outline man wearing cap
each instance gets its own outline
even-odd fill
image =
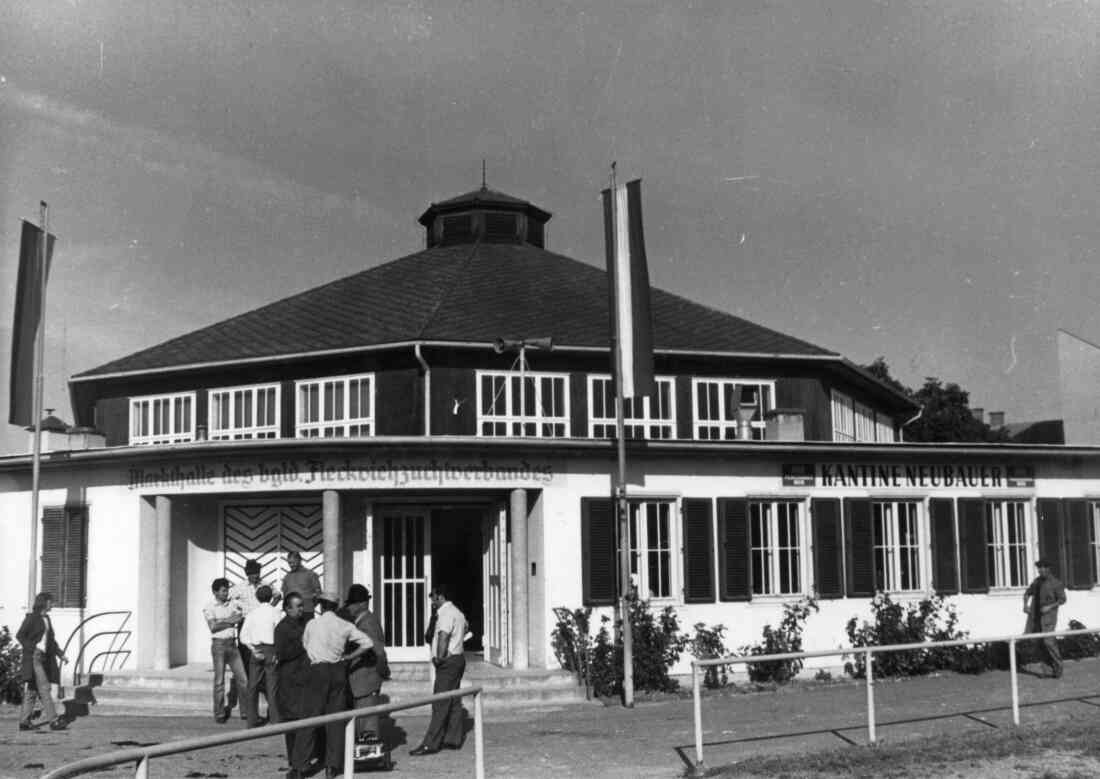
[[[1057,630],[1058,608],[1066,602],[1065,588],[1062,582],[1052,575],[1050,561],[1041,558],[1035,563],[1038,574],[1024,593],[1024,611],[1028,616],[1026,633],[1051,632]],[[1046,637],[1041,640],[1054,678],[1061,678],[1063,671],[1063,663],[1055,637]]]
[[[346,710],[347,663],[355,661],[374,645],[371,638],[349,622],[337,616],[338,596],[332,591],[323,591],[316,597],[321,613],[305,625],[302,642],[311,662],[310,677],[316,698],[315,710],[304,716],[316,716]],[[344,743],[344,723],[337,722],[326,726],[325,761],[327,776],[336,776],[342,769]],[[310,730],[296,737],[294,746],[295,756],[294,765],[305,765],[314,747],[314,732]],[[355,649],[349,653],[344,652],[349,641],[355,643]]]
[[[380,692],[382,684],[390,675],[385,650],[384,631],[378,619],[369,608],[371,595],[368,589],[360,584],[352,584],[349,588],[343,611],[344,617],[370,637],[373,643],[373,649],[348,665],[348,679],[353,701],[353,708],[363,708],[381,704]],[[358,742],[365,743],[379,738],[379,715],[371,715],[357,720],[356,732]]]

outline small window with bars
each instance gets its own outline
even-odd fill
[[[879,589],[890,591],[910,591],[923,589],[921,581],[919,504],[915,501],[872,501],[871,508],[875,581]]]
[[[193,441],[195,428],[195,392],[187,393],[134,397],[130,399],[130,420],[129,443],[133,445],[153,445]]]
[[[296,411],[296,438],[318,437],[366,437],[374,435],[374,374],[360,374],[350,376],[303,380],[296,383],[297,406]]]
[[[802,593],[802,572],[800,503],[795,501],[750,501],[748,505],[752,573],[751,571],[752,591],[754,595],[784,595]]]
[[[280,389],[278,384],[215,389],[209,391],[208,426],[210,440],[265,439],[279,438],[280,433]]]
[[[670,439],[675,437],[675,403],[674,383],[672,377],[657,377],[656,382],[656,393],[651,396],[624,399],[623,410],[625,437],[629,439]],[[616,418],[614,385],[610,376],[589,376],[589,436],[593,438],[616,438]]]
[[[478,408],[477,435],[485,437],[529,437],[560,438],[570,436],[568,375],[543,373],[505,371],[501,372],[478,372]]]
[[[1027,586],[1029,579],[1029,571],[1027,563],[1029,539],[1026,501],[987,501],[985,505],[987,569],[990,574],[990,584],[997,588],[1013,588]]]

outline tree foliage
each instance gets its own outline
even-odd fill
[[[884,357],[880,356],[864,369],[882,381],[907,395],[922,406],[923,410],[919,418],[904,427],[904,440],[911,442],[1001,442],[1009,440],[1007,432],[1002,429],[994,429],[974,415],[969,406],[969,393],[954,382],[944,384],[938,377],[926,377],[924,385],[918,390],[914,391],[892,376]]]

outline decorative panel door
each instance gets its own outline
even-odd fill
[[[376,516],[374,530],[379,585],[376,605],[387,639],[387,652],[390,659],[397,661],[427,660],[429,654],[423,638],[430,614],[428,595],[430,590],[431,554],[429,513],[425,509],[412,507],[383,507]]]
[[[482,536],[485,546],[483,565],[484,585],[484,634],[484,649],[486,658],[489,662],[499,665],[505,665],[510,661],[509,640],[510,636],[509,581],[509,565],[507,531],[507,510],[502,507],[487,512],[483,522]]]
[[[301,552],[303,566],[316,572],[324,584],[322,508],[320,503],[269,504],[244,502],[224,504],[222,508],[224,533],[224,576],[232,582],[245,581],[244,565],[248,559],[257,559],[261,565],[261,578],[263,582],[280,585],[287,571],[286,554],[291,551]]]

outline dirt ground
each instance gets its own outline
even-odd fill
[[[716,776],[819,776],[1070,777],[1100,776],[1100,751],[1075,747],[1074,742],[1017,743],[1021,734],[1058,733],[1073,724],[1100,732],[1100,659],[1068,663],[1063,680],[1020,675],[1021,731],[1012,727],[1008,673],[991,672],[977,676],[946,675],[875,684],[877,745],[868,747],[865,688],[861,683],[796,686],[749,694],[708,693],[703,702],[704,765]],[[488,710],[485,725],[485,769],[489,777],[682,777],[691,770],[695,759],[692,703],[689,696],[640,701],[633,710],[593,703],[543,710]],[[217,733],[242,727],[239,721],[219,726],[207,717],[142,717],[97,715],[94,707],[65,731],[19,732],[16,707],[0,707],[0,776],[24,779],[77,759],[122,748]],[[287,770],[280,737],[154,760],[153,777],[277,777]],[[427,717],[397,715],[385,730],[400,775],[422,777],[472,776],[475,770],[472,737],[461,751],[416,758],[409,755],[427,726]],[[977,755],[965,753],[967,745],[991,738],[1003,739]],[[130,769],[101,772],[101,776],[133,775]],[[883,762],[893,749],[907,758]],[[931,751],[951,761],[923,760]],[[944,743],[956,744],[944,754]]]

